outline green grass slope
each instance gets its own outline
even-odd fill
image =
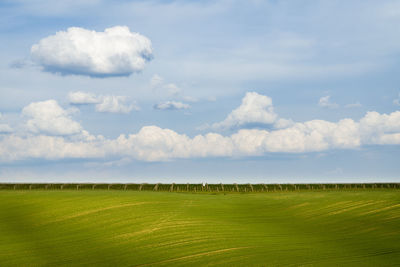
[[[255,193],[239,194],[180,193],[97,190],[90,191],[20,190],[0,191],[0,266],[58,266],[62,265],[119,266],[218,266],[222,265],[239,266],[391,266],[400,265],[400,195],[398,190],[377,190]]]

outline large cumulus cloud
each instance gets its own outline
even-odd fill
[[[355,149],[367,145],[400,145],[400,111],[396,111],[389,114],[381,114],[374,111],[368,112],[358,121],[348,118],[333,122],[322,120],[313,120],[288,124],[285,128],[271,130],[259,129],[242,129],[230,135],[225,135],[211,132],[191,137],[173,130],[158,127],[154,125],[142,127],[136,134],[122,134],[114,139],[107,139],[100,135],[94,136],[85,131],[80,124],[72,119],[68,111],[64,109],[54,100],[32,103],[24,108],[22,112],[28,119],[25,126],[29,131],[22,133],[11,132],[0,134],[0,161],[12,161],[30,158],[58,159],[73,158],[131,159],[145,161],[163,161],[182,158],[227,157],[261,156],[270,153],[303,153],[323,151],[334,149]]]
[[[338,122],[331,122],[320,120],[309,121],[302,123],[296,123],[292,126],[284,129],[270,131],[255,129],[243,129],[229,136],[224,136],[217,133],[209,133],[192,137],[178,133],[170,129],[165,129],[155,126],[144,126],[137,134],[122,135],[114,139],[107,139],[101,136],[92,136],[85,131],[72,137],[64,136],[51,136],[42,134],[22,136],[11,134],[0,136],[0,161],[11,161],[29,158],[59,159],[68,158],[129,158],[142,161],[162,161],[183,158],[224,157],[260,156],[270,153],[302,153],[322,151],[333,149],[355,149],[365,145],[400,144],[400,111],[389,114],[379,114],[369,113],[358,122],[348,119],[344,119]],[[371,121],[369,117],[376,117],[379,121]]]
[[[67,31],[60,31],[55,34],[40,40],[39,43],[33,45],[31,49],[31,55],[33,60],[40,65],[46,71],[64,74],[74,74],[98,77],[121,76],[126,76],[144,69],[146,62],[150,60],[152,56],[152,48],[151,41],[146,37],[138,33],[131,32],[129,28],[125,26],[115,26],[104,30],[104,32],[98,32],[76,27],[67,28]]]

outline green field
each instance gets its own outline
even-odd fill
[[[284,191],[258,193],[164,192],[117,190],[0,190],[0,266],[57,266],[61,265],[120,266],[202,266],[206,265],[255,266],[400,266],[400,191],[396,189],[379,189],[350,190]]]

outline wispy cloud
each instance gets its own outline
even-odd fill
[[[175,110],[186,109],[190,108],[190,105],[181,102],[173,101],[167,101],[165,102],[164,102],[154,105],[154,108],[160,110]]]
[[[185,95],[184,91],[181,87],[174,83],[169,83],[164,80],[164,78],[157,74],[155,74],[151,77],[150,82],[150,87],[159,95],[163,96],[163,95],[169,98],[178,99],[189,102],[196,102],[199,100],[196,98],[191,96]]]
[[[74,92],[69,92],[68,97],[70,104],[79,105],[83,105],[94,104],[96,111],[100,112],[119,113],[128,113],[134,110],[141,110],[135,103],[129,101],[129,99],[127,96],[105,95],[96,95],[92,93],[78,91]]]
[[[136,104],[132,103],[128,104],[127,102],[129,97],[123,96],[105,95],[107,96],[100,96],[100,101],[95,107],[98,112],[122,113],[128,113],[132,111],[133,110],[139,110],[139,108]]]
[[[328,96],[321,97],[319,100],[318,104],[320,107],[327,108],[337,108],[340,106],[337,103],[331,102],[329,94]]]
[[[100,102],[100,98],[95,95],[96,94],[79,91],[75,91],[77,92],[70,92],[68,95],[68,99],[71,104],[80,105],[91,104],[95,104]]]

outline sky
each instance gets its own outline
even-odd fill
[[[0,182],[190,182],[227,183],[374,182],[400,182],[400,2],[387,0],[313,1],[248,0],[244,1],[127,1],[81,0],[77,1],[21,0],[1,0],[0,5]]]

